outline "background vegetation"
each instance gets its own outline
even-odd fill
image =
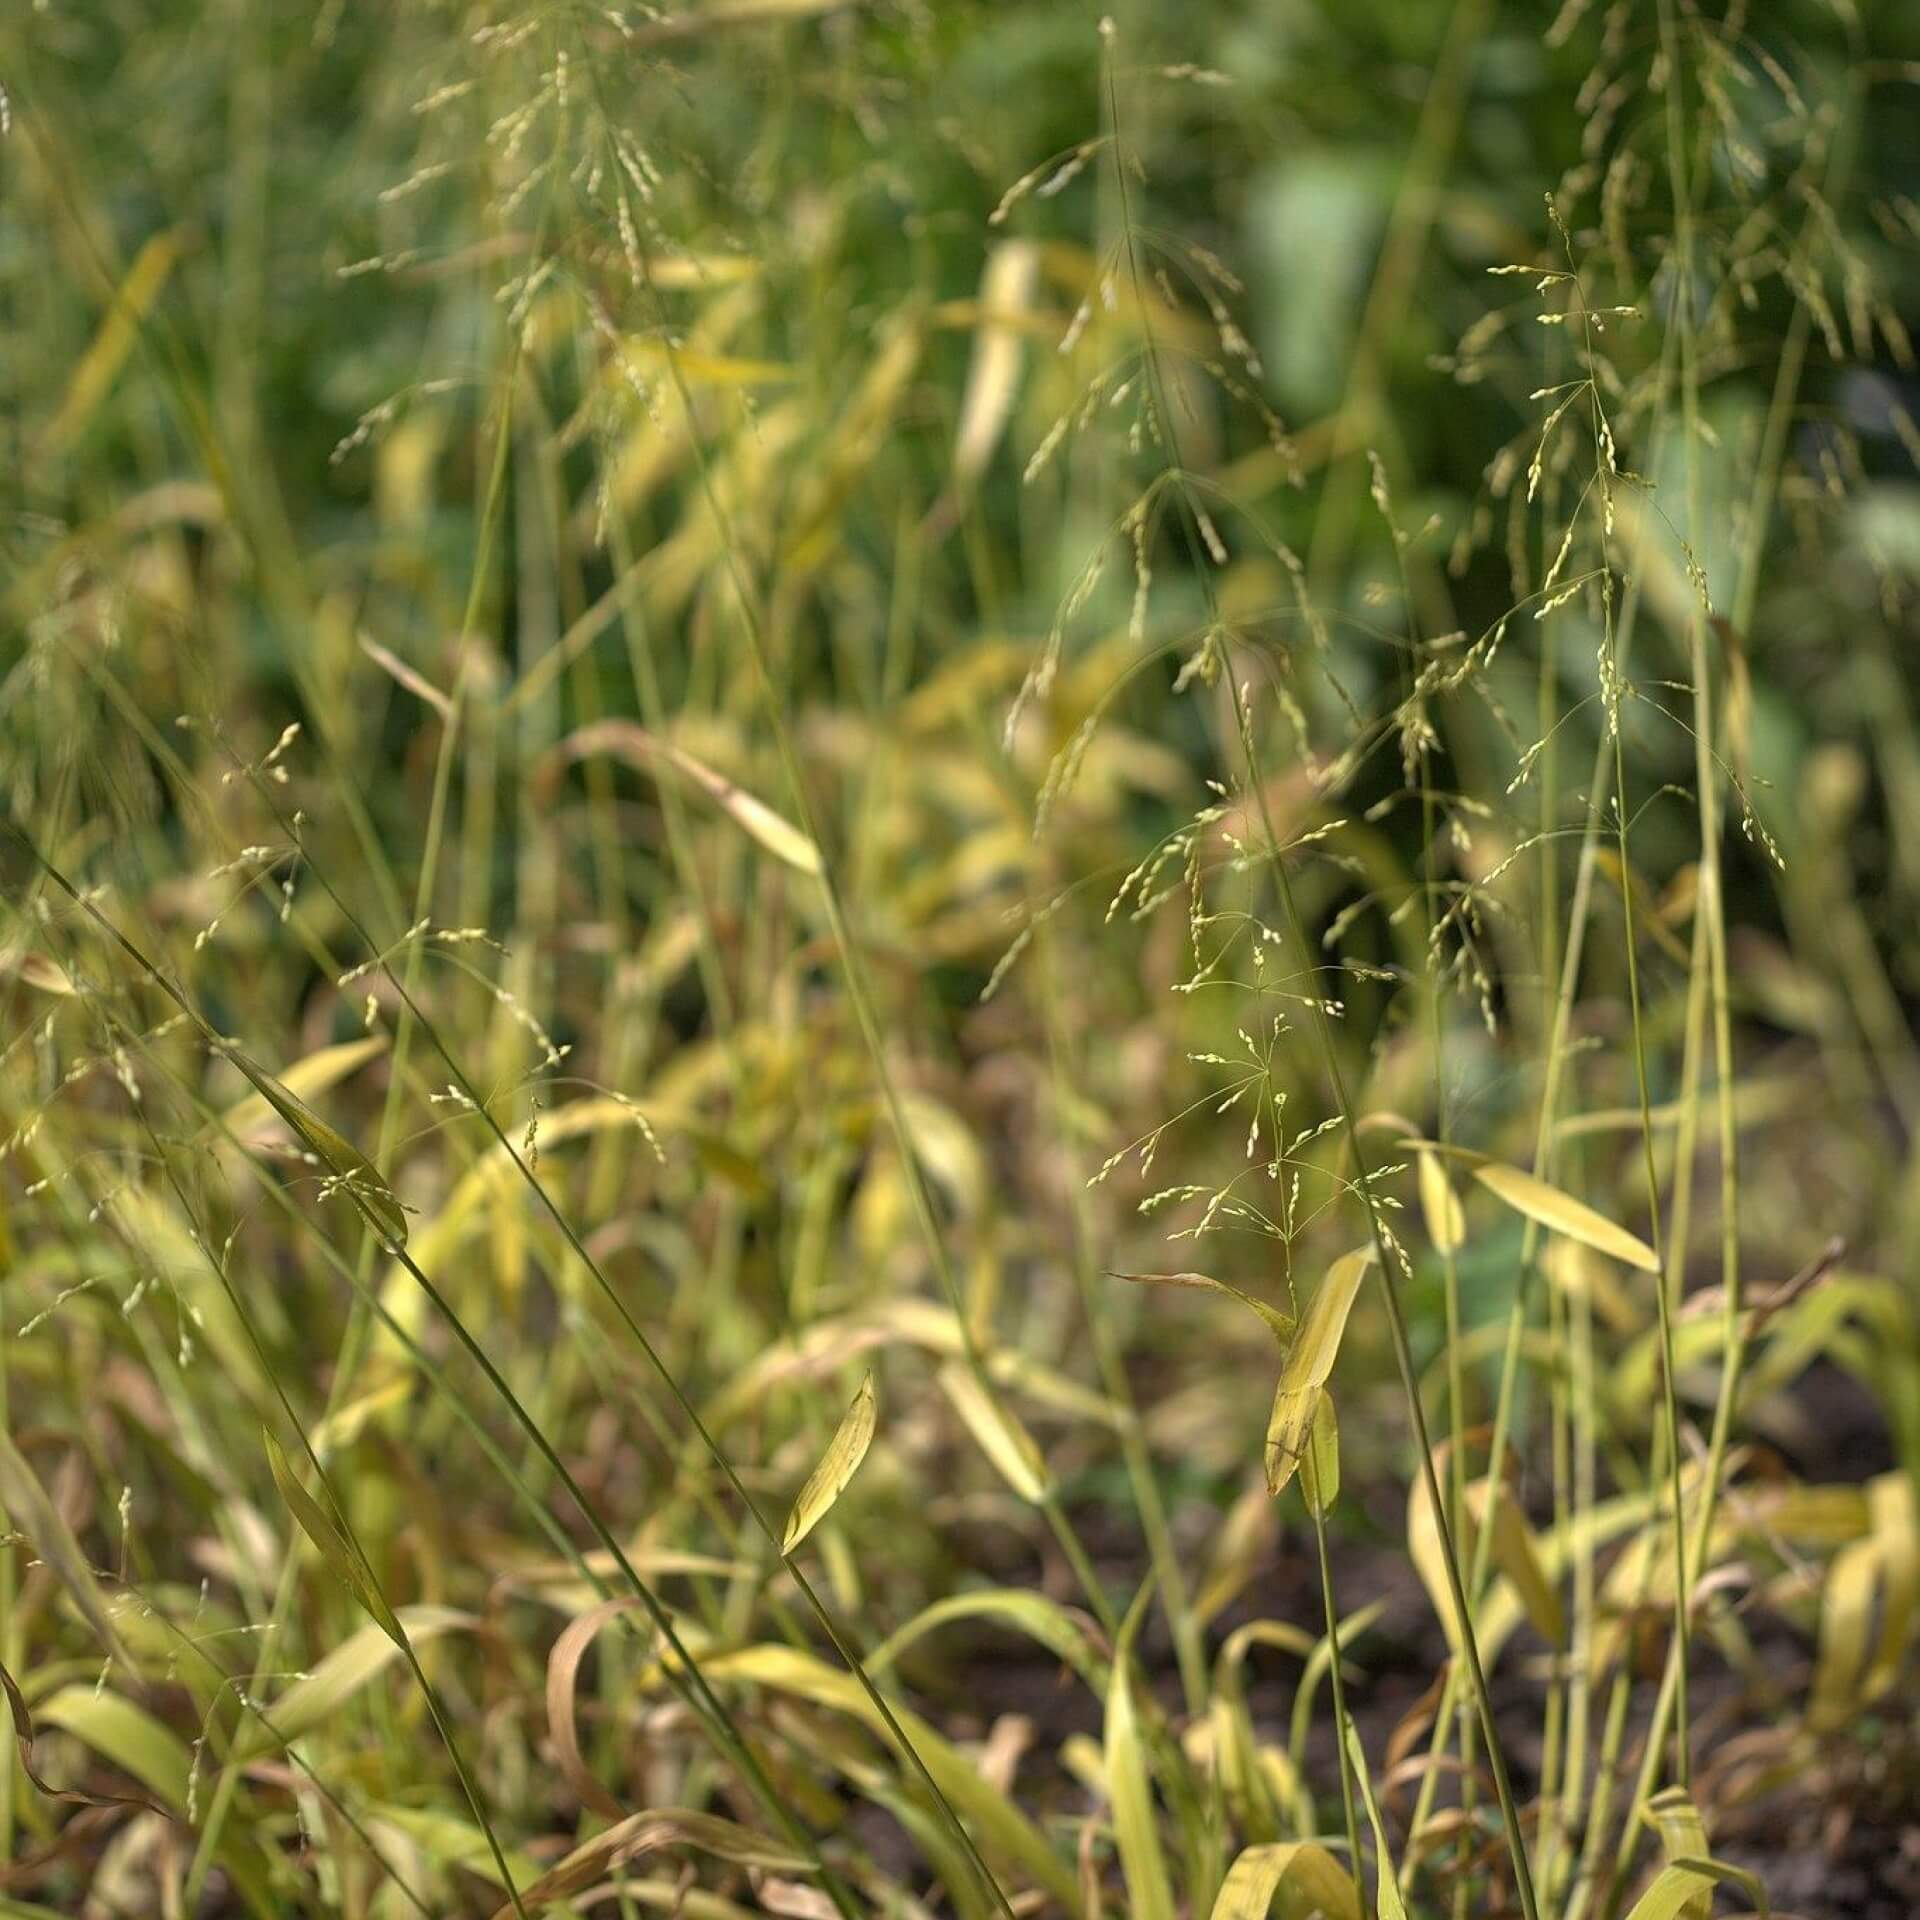
[[[0,1647],[20,1748],[0,1759],[0,1911],[22,1914],[1130,1915],[1908,1914],[1920,1896],[1920,1344],[1911,1285],[1920,1238],[1920,727],[1916,727],[1920,15],[1871,0],[1115,7],[772,0],[701,8],[55,0],[0,21],[0,541],[0,1006]]]

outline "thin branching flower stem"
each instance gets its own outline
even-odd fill
[[[1397,1264],[1372,1192],[1366,1157],[1322,995],[1310,987],[1307,996],[1334,1103],[1354,1165],[1353,1187],[1362,1202],[1377,1260],[1392,1346],[1424,1478],[1494,1781],[1524,1920],[1539,1920],[1523,1828],[1494,1717],[1493,1708],[1425,1416],[1403,1311],[1392,1277]],[[1213,631],[1225,634],[1197,533],[1194,506],[1179,460],[1152,331],[1126,183],[1126,163],[1116,150],[1116,172],[1122,184],[1123,246],[1145,337],[1143,347],[1149,402],[1185,512],[1181,522],[1205,593]],[[1287,938],[1312,975],[1312,949],[1287,871],[1262,772],[1253,753],[1253,733],[1242,687],[1230,659],[1225,672],[1235,729],[1248,760],[1246,776],[1257,807],[1267,849],[1267,865],[1281,903]],[[1119,121],[1117,89],[1110,46],[1104,79],[1117,142]]]

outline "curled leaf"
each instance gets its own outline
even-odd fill
[[[21,1768],[27,1780],[43,1795],[53,1800],[93,1807],[132,1806],[163,1813],[168,1810],[141,1796],[95,1794],[72,1788],[61,1789],[48,1784],[35,1769],[33,1753],[35,1726],[26,1702],[12,1674],[0,1664],[0,1688],[5,1691],[12,1714]],[[90,1689],[69,1688],[66,1694],[112,1702],[137,1715],[139,1711],[109,1693],[94,1694]],[[184,1785],[185,1767],[180,1768],[180,1780]]]
[[[1258,1316],[1267,1325],[1284,1352],[1292,1338],[1295,1326],[1292,1317],[1230,1283],[1193,1271],[1169,1273],[1113,1272],[1110,1276],[1133,1284],[1166,1286],[1187,1289],[1216,1291],[1238,1301]]]

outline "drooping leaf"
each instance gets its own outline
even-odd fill
[[[572,734],[557,750],[571,761],[604,752],[647,771],[663,763],[694,785],[764,849],[798,871],[818,878],[824,870],[819,849],[806,834],[761,800],[682,749],[628,720],[606,720],[589,725]]]
[[[115,1660],[126,1666],[128,1655],[102,1601],[97,1580],[74,1533],[4,1426],[0,1426],[0,1506],[42,1559],[57,1574],[101,1644]]]
[[[1259,1317],[1272,1333],[1284,1354],[1295,1330],[1292,1317],[1230,1283],[1193,1271],[1168,1273],[1134,1272],[1114,1272],[1111,1276],[1134,1284],[1216,1291],[1238,1301]]]
[[[1055,1899],[1071,1906],[1079,1895],[1074,1871],[1012,1800],[993,1787],[964,1755],[916,1714],[895,1703],[894,1718],[941,1791],[973,1829],[988,1857],[1012,1864]],[[810,1652],[767,1643],[702,1659],[702,1669],[713,1682],[728,1680],[760,1685],[852,1717],[892,1745],[896,1742],[862,1685],[849,1673],[831,1667]]]
[[[281,1118],[307,1148],[324,1165],[338,1186],[360,1205],[371,1222],[392,1247],[405,1246],[408,1234],[406,1215],[385,1180],[362,1153],[314,1112],[296,1093],[239,1048],[227,1042],[220,1050],[254,1087],[259,1097]]]

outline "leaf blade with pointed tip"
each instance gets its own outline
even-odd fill
[[[383,1176],[352,1143],[330,1126],[287,1086],[235,1045],[223,1044],[220,1050],[328,1170],[338,1184],[353,1198],[373,1225],[393,1247],[404,1247],[408,1236],[406,1216]]]
[[[1042,1504],[1048,1496],[1049,1484],[1043,1456],[1029,1432],[995,1394],[990,1393],[970,1366],[956,1360],[940,1368],[939,1383],[970,1433],[1015,1492],[1033,1504]]]
[[[596,752],[608,752],[632,765],[650,770],[655,762],[664,762],[704,793],[760,846],[796,870],[817,878],[825,871],[820,849],[809,836],[765,803],[683,749],[627,720],[604,720],[578,730],[555,750],[572,761]]]
[[[1474,1166],[1474,1178],[1513,1210],[1549,1229],[1641,1270],[1658,1274],[1661,1263],[1652,1248],[1590,1207],[1521,1169],[1495,1161]]]
[[[1113,1271],[1111,1276],[1134,1284],[1167,1286],[1176,1288],[1215,1291],[1237,1300],[1258,1316],[1267,1325],[1284,1352],[1293,1336],[1295,1324],[1291,1317],[1230,1283],[1193,1271],[1162,1273]]]
[[[274,1481],[293,1517],[333,1572],[345,1583],[380,1628],[404,1651],[408,1645],[404,1629],[362,1562],[359,1553],[328,1514],[300,1484],[275,1437],[268,1431],[263,1433]]]
[[[877,1408],[872,1371],[868,1371],[820,1460],[797,1496],[786,1523],[781,1550],[783,1555],[792,1553],[828,1512],[863,1463],[876,1429]]]

